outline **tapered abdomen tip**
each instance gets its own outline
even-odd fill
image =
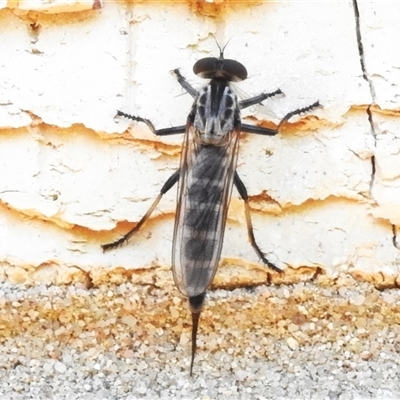
[[[192,354],[190,368],[190,376],[192,376],[193,370],[194,361],[196,353],[197,345],[197,338],[198,324],[200,316],[201,311],[203,306],[206,293],[201,294],[196,296],[189,297],[189,303],[192,315]]]

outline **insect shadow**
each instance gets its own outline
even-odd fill
[[[192,374],[197,345],[196,341],[200,314],[204,304],[206,293],[212,282],[219,264],[228,210],[233,184],[244,202],[246,222],[249,241],[258,256],[266,266],[277,272],[283,271],[267,259],[255,240],[251,218],[248,193],[236,170],[240,132],[271,136],[276,135],[282,125],[293,116],[306,112],[319,106],[319,102],[292,111],[283,118],[276,129],[272,129],[241,123],[240,110],[260,103],[264,100],[282,93],[280,89],[270,93],[265,93],[240,101],[229,83],[247,79],[247,69],[238,61],[223,58],[223,50],[220,49],[220,58],[209,57],[201,59],[194,64],[193,71],[196,75],[211,81],[198,91],[190,85],[177,68],[173,71],[181,87],[195,99],[185,125],[162,129],[156,129],[150,120],[118,111],[117,115],[139,122],[145,123],[156,136],[184,134],[180,163],[180,167],[164,184],[152,205],[136,226],[120,239],[102,246],[104,251],[116,248],[124,243],[133,235],[139,231],[157,206],[163,195],[167,192],[178,182],[177,204],[173,239],[172,262],[174,281],[180,292],[188,298],[192,317],[192,348],[190,368],[190,376]]]

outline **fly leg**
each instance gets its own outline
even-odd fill
[[[289,120],[289,119],[295,115],[302,114],[300,113],[306,112],[312,109],[320,106],[318,101],[311,105],[303,108],[300,108],[286,114],[280,122],[277,128],[275,129],[266,128],[254,125],[246,124],[241,124],[241,131],[247,133],[264,135],[271,136],[276,135],[279,131],[283,124]],[[257,97],[247,100],[250,101]]]
[[[161,189],[159,194],[154,201],[146,213],[138,223],[137,225],[121,238],[114,242],[102,245],[103,251],[107,251],[115,248],[121,245],[127,241],[133,235],[138,232],[151,215],[165,193],[167,193],[175,184],[179,179],[180,169],[178,169],[165,183]],[[137,116],[130,115],[121,111],[117,111],[117,115],[130,119],[134,121],[145,123],[148,127],[155,135],[160,136],[164,136],[185,133],[186,129],[186,125],[162,129],[157,130],[149,119],[144,118]]]
[[[280,94],[284,94],[279,88],[275,91],[270,93],[263,93],[259,95],[239,102],[239,109],[243,109],[256,104],[260,104],[264,100],[268,98]],[[259,134],[272,136],[278,134],[278,129],[274,129],[266,128],[254,125],[246,124],[241,123],[241,131],[248,133]]]
[[[179,83],[185,91],[191,95],[194,99],[197,97],[198,93],[198,91],[190,85],[186,79],[180,72],[179,68],[176,69],[172,71],[176,76],[177,79]]]
[[[279,131],[282,125],[289,120],[292,116],[300,114],[308,111],[314,108],[321,107],[321,106],[318,100],[316,102],[308,106],[294,110],[295,111],[290,112],[284,116],[284,117],[280,122],[277,128],[277,131]]]
[[[154,201],[146,213],[137,224],[137,225],[121,238],[111,243],[106,244],[102,245],[103,251],[107,251],[116,248],[126,242],[133,235],[138,232],[151,215],[165,193],[167,193],[175,184],[179,180],[180,170],[179,168],[165,183],[161,189],[159,194]]]
[[[262,93],[259,95],[239,102],[239,109],[243,109],[253,105],[259,104],[266,99],[283,93],[279,88],[275,91],[270,93]],[[272,136],[278,134],[278,129],[273,129],[261,127],[254,125],[245,124],[241,124],[241,131],[248,133],[252,133]]]
[[[125,118],[130,119],[134,121],[141,122],[145,123],[148,127],[155,135],[160,136],[165,136],[185,133],[186,129],[186,125],[178,126],[169,128],[161,129],[156,129],[150,120],[142,117],[136,116],[131,115],[118,110],[117,112],[117,116],[121,116]]]
[[[275,91],[270,93],[262,93],[259,95],[252,97],[248,99],[242,100],[239,103],[239,108],[242,109],[246,108],[253,105],[260,104],[264,100],[271,97],[281,94],[283,95],[283,93],[279,88]]]
[[[282,270],[269,261],[267,259],[259,247],[255,240],[252,223],[247,190],[236,171],[235,170],[234,179],[234,184],[245,204],[245,214],[249,240],[253,248],[257,254],[268,267],[278,272],[282,272]],[[276,129],[271,129],[252,125],[242,124],[241,129],[242,132],[272,136],[277,134],[284,123],[289,120],[292,116],[297,115],[317,107],[320,106],[318,101],[307,107],[297,109],[287,114],[281,121]],[[247,103],[242,108],[258,103],[259,98],[257,96],[247,100]],[[274,92],[269,95],[279,94]],[[266,95],[262,94],[260,98]],[[281,92],[279,90],[275,92]]]
[[[159,136],[172,135],[172,134],[185,133],[186,125],[182,126],[156,130],[154,126],[150,120],[142,117],[136,116],[131,115],[118,110],[117,112],[117,116],[121,116],[134,121],[141,122],[145,123],[153,133]],[[186,79],[180,72],[179,68],[172,71],[175,74],[178,81],[182,88],[194,98],[197,98],[198,92]],[[260,95],[246,101],[251,101],[257,98],[256,104],[267,98],[262,96],[264,95]],[[266,96],[269,97],[277,93],[273,93]]]
[[[118,110],[117,112],[117,116],[121,116],[125,118],[130,119],[134,121],[145,123],[148,127],[155,135],[160,136],[165,136],[185,133],[187,125],[178,126],[169,128],[159,129],[155,129],[153,123],[148,119],[138,116],[134,116],[123,112]],[[171,72],[175,74],[178,81],[182,88],[194,98],[196,98],[198,94],[197,90],[191,86],[177,68]],[[261,95],[256,96],[259,102],[266,98]],[[268,97],[269,97],[275,94],[269,94]],[[256,98],[252,98],[251,100]]]
[[[282,272],[282,270],[269,261],[259,247],[255,240],[252,222],[248,195],[247,190],[239,176],[235,170],[234,179],[234,184],[244,202],[245,208],[245,213],[248,235],[249,241],[256,253],[267,266],[277,272]]]

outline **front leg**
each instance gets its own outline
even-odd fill
[[[186,125],[173,127],[169,128],[160,129],[156,129],[150,120],[142,117],[136,116],[131,115],[118,110],[117,112],[117,116],[121,116],[125,118],[130,119],[134,121],[141,122],[145,123],[148,127],[155,135],[160,136],[164,136],[176,134],[180,134],[185,133],[186,129]]]
[[[185,133],[186,129],[186,125],[160,129],[156,129],[151,121],[148,119],[138,116],[131,115],[118,110],[117,112],[117,116],[121,116],[125,118],[130,119],[134,121],[141,122],[145,123],[148,127],[155,135],[160,136],[165,136]],[[183,76],[180,72],[178,68],[172,71],[175,74],[178,81],[184,90],[190,94],[195,99],[198,95],[197,90],[192,87]]]
[[[243,109],[256,104],[261,104],[263,100],[281,94],[283,95],[283,93],[279,88],[275,91],[270,93],[262,93],[256,96],[252,97],[251,98],[239,101],[239,109]]]
[[[179,83],[185,91],[191,95],[194,99],[197,97],[198,93],[198,91],[190,85],[186,79],[180,72],[179,68],[176,68],[176,69],[172,71],[176,76],[177,79]]]

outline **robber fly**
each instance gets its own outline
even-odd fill
[[[211,81],[198,91],[192,87],[177,69],[173,71],[180,85],[195,99],[187,119],[186,125],[156,130],[150,120],[118,111],[118,115],[146,124],[155,135],[162,136],[184,133],[184,137],[179,169],[166,181],[157,197],[147,212],[134,228],[119,240],[102,246],[105,251],[117,247],[125,242],[142,227],[157,206],[163,195],[178,182],[178,190],[172,256],[174,281],[180,292],[188,298],[192,317],[192,349],[190,371],[191,376],[196,350],[196,342],[199,319],[204,303],[206,292],[213,280],[220,260],[228,208],[233,184],[244,201],[247,230],[250,243],[261,260],[270,268],[278,272],[283,272],[265,257],[255,240],[251,219],[249,201],[247,191],[236,170],[240,132],[271,136],[277,134],[281,125],[291,117],[319,106],[318,102],[304,108],[298,109],[286,115],[275,130],[241,123],[240,110],[259,103],[268,98],[282,93],[279,89],[271,93],[264,93],[246,100],[239,101],[237,96],[231,87],[230,82],[246,80],[247,76],[246,68],[236,60],[224,59],[221,48],[219,58],[208,57],[201,59],[194,64],[193,70],[196,75]]]

